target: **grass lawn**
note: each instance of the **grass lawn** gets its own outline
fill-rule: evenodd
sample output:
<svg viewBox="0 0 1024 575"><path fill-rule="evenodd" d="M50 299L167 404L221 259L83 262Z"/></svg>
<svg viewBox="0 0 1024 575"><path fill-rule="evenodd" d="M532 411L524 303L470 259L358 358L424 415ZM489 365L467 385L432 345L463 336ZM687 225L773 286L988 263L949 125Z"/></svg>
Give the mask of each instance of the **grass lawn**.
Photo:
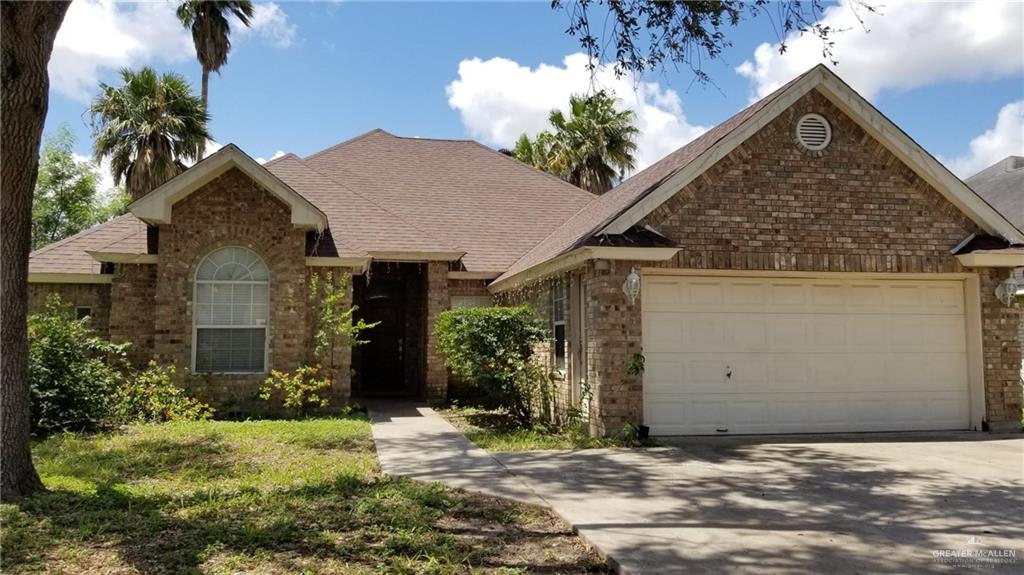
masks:
<svg viewBox="0 0 1024 575"><path fill-rule="evenodd" d="M469 573L582 573L607 571L598 556L544 509L406 480L383 477L379 472L368 422L361 416L299 421L201 422L133 426L114 434L56 436L34 446L36 465L48 490L16 505L0 505L2 573Z"/></svg>
<svg viewBox="0 0 1024 575"><path fill-rule="evenodd" d="M608 447L634 447L647 444L635 440L618 437L591 437L581 429L552 431L541 428L524 429L515 424L507 414L501 411L487 410L465 407L452 407L439 411L444 417L478 446L486 451L501 452L540 450L603 448Z"/></svg>

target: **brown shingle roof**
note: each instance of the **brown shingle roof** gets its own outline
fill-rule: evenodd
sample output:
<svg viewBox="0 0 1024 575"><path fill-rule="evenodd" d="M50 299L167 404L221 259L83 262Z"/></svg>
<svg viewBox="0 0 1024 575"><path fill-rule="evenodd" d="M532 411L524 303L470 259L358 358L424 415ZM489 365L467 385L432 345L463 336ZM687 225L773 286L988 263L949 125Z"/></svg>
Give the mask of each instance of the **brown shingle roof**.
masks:
<svg viewBox="0 0 1024 575"><path fill-rule="evenodd" d="M264 165L275 176L327 215L330 229L311 248L320 256L362 257L382 252L465 252L462 262L467 270L500 273L555 228L594 198L591 194L472 141L418 139L398 137L377 129L303 159L290 153ZM33 253L30 259L31 272L95 273L100 267L85 251L109 251L123 253L146 253L145 224L133 216L123 217Z"/></svg>
<svg viewBox="0 0 1024 575"><path fill-rule="evenodd" d="M767 96L756 102L672 153L626 180L615 188L594 200L530 250L505 271L496 281L502 281L514 275L565 253L588 242L591 237L640 200L660 184L685 167L772 102L788 88L801 79L802 74Z"/></svg>
<svg viewBox="0 0 1024 575"><path fill-rule="evenodd" d="M1024 157L1018 156L1009 156L976 174L972 175L964 181L983 198L1019 229L1024 230Z"/></svg>
<svg viewBox="0 0 1024 575"><path fill-rule="evenodd" d="M462 261L468 271L501 272L594 198L591 194L473 141L424 139L398 137L381 130L375 130L305 158L307 165L343 184L429 234L466 252ZM382 227L375 236L365 235L367 244L389 231Z"/></svg>
<svg viewBox="0 0 1024 575"><path fill-rule="evenodd" d="M74 235L34 251L30 256L29 269L31 273L65 273L94 274L100 272L100 265L86 251L110 251L122 253L146 254L146 224L131 214L126 214L78 233Z"/></svg>

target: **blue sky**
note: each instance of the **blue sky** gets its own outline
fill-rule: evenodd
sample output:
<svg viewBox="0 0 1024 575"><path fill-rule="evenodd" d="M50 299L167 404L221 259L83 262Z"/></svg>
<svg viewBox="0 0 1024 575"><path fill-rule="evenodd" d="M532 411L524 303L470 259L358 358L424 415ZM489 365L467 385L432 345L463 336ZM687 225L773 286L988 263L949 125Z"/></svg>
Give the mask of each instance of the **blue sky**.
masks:
<svg viewBox="0 0 1024 575"><path fill-rule="evenodd" d="M282 149L304 155L377 127L405 136L478 139L492 146L506 145L518 132L542 129L547 109L566 103L570 92L586 89L580 72L564 59L580 50L576 40L566 35L567 15L552 11L548 2L490 3L360 3L283 2L260 5L255 29L237 33L228 65L211 79L211 130L218 144L233 142L255 157L268 158ZM880 19L868 20L869 33L857 24L837 37L838 72L921 144L961 172L983 167L997 155L1024 154L1024 13L1021 6L945 4L892 5ZM693 85L690 72L668 72L615 81L609 73L598 77L641 114L647 128L641 142L641 164L649 163L741 109L753 98L819 61L820 45L809 38L793 38L788 54L780 57L767 45L779 41L769 22L757 18L731 31L732 48L707 67L717 86ZM161 2L138 5L75 1L59 37L51 68L51 99L46 131L67 123L78 136L77 152L87 155L91 146L86 102L95 94L96 81L117 82L117 67L146 65L182 73L198 87L199 71L189 40L173 19L173 4ZM825 16L834 24L850 23L849 7L840 5Z"/></svg>

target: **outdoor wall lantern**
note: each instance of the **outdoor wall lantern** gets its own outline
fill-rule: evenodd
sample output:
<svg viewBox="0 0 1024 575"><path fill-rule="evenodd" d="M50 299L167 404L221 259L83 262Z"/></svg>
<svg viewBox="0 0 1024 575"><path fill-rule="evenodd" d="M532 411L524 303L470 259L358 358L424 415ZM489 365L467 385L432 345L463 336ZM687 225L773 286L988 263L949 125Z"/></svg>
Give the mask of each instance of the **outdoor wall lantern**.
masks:
<svg viewBox="0 0 1024 575"><path fill-rule="evenodd" d="M995 295L1004 305L1011 306L1016 296L1019 289L1023 286L1015 279L1011 277L1004 280L997 285L995 289Z"/></svg>
<svg viewBox="0 0 1024 575"><path fill-rule="evenodd" d="M623 291L629 299L631 305L635 305L636 297L640 294L641 284L640 276L636 273L635 268L631 268L630 272L627 276L622 286Z"/></svg>

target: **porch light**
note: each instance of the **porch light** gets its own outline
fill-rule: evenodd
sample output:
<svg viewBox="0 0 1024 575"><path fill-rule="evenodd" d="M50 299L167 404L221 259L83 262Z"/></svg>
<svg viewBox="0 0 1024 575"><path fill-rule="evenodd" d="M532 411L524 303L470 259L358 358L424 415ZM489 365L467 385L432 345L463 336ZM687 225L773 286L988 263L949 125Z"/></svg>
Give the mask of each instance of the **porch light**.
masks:
<svg viewBox="0 0 1024 575"><path fill-rule="evenodd" d="M630 272L627 276L622 286L623 291L629 299L631 305L635 305L636 297L640 294L641 284L640 276L636 273L635 268L631 268Z"/></svg>
<svg viewBox="0 0 1024 575"><path fill-rule="evenodd" d="M1023 287L1017 280L1011 277L1004 280L997 285L995 289L995 295L1004 305L1011 306L1020 288Z"/></svg>

